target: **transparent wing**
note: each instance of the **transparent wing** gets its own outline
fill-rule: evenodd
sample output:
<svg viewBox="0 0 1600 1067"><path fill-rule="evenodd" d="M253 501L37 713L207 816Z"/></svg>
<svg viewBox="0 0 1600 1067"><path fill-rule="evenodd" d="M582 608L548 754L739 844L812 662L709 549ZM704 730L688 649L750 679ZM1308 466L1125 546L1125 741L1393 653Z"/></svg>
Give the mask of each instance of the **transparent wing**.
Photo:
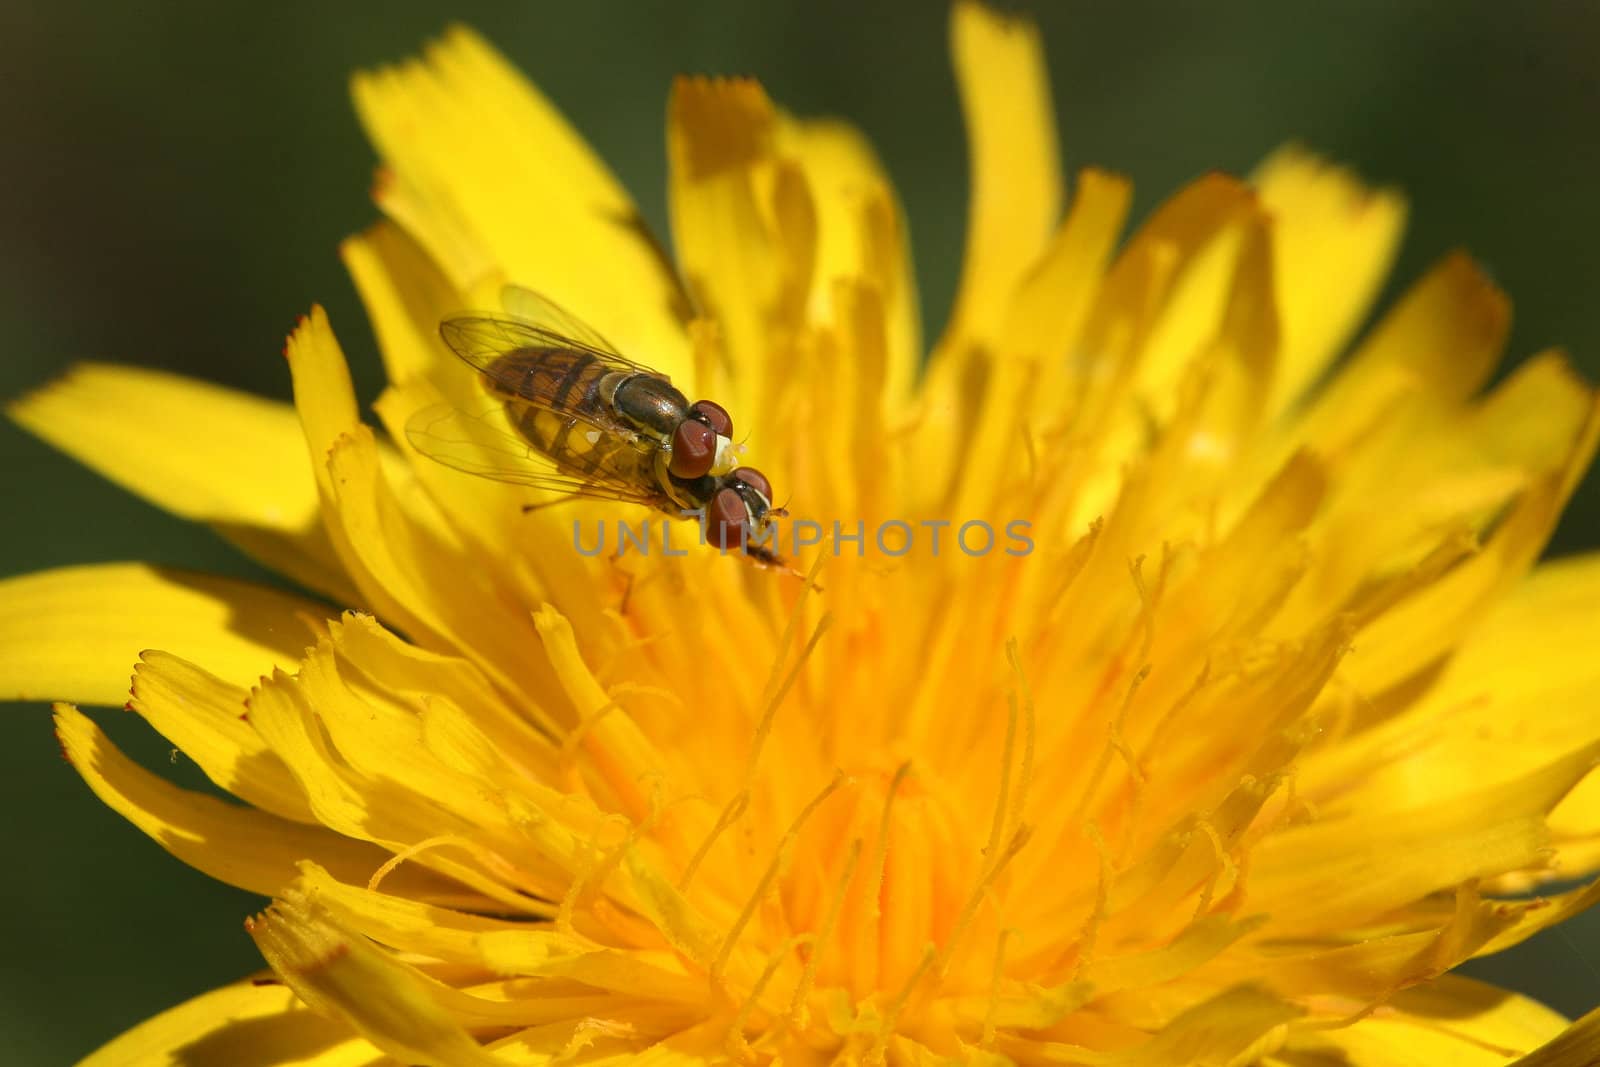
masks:
<svg viewBox="0 0 1600 1067"><path fill-rule="evenodd" d="M563 351L588 355L609 368L665 378L662 374L629 360L613 351L594 347L579 339L545 326L510 317L475 313L464 313L446 318L440 325L440 335L450 349L471 366L486 374L501 357L520 350Z"/></svg>
<svg viewBox="0 0 1600 1067"><path fill-rule="evenodd" d="M406 422L406 438L418 452L455 470L499 481L567 494L656 506L660 495L631 481L611 477L603 470L583 478L561 472L550 457L511 431L495 426L496 410L472 413L445 403L419 410Z"/></svg>
<svg viewBox="0 0 1600 1067"><path fill-rule="evenodd" d="M617 356L590 349L569 338L517 320L477 315L458 315L441 322L440 334L451 349L498 389L533 406L574 418L607 433L636 438L640 432L586 387L577 384L581 378L593 382L593 375L616 372L664 377Z"/></svg>
<svg viewBox="0 0 1600 1067"><path fill-rule="evenodd" d="M509 316L519 321L541 328L579 343L592 351L623 358L618 350L594 328L540 293L520 286L508 284L501 289L501 306Z"/></svg>

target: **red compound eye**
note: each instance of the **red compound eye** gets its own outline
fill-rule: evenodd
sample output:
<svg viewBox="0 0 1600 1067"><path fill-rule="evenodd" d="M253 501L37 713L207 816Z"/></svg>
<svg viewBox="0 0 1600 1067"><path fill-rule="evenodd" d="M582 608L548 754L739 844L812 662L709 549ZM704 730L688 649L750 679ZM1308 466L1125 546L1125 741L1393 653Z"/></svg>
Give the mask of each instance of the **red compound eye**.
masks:
<svg viewBox="0 0 1600 1067"><path fill-rule="evenodd" d="M691 479L698 478L710 472L716 453L716 434L712 428L694 419L686 419L677 426L672 436L671 443L670 473L680 478Z"/></svg>
<svg viewBox="0 0 1600 1067"><path fill-rule="evenodd" d="M732 477L741 481L752 488L770 505L773 498L772 490L768 479L756 469L747 467L742 467L732 471Z"/></svg>
<svg viewBox="0 0 1600 1067"><path fill-rule="evenodd" d="M733 433L732 418L726 410L714 402L706 400L701 400L694 403L689 410L690 414L712 428L719 435L731 438Z"/></svg>
<svg viewBox="0 0 1600 1067"><path fill-rule="evenodd" d="M737 491L730 488L723 488L714 495L708 505L706 515L706 536L708 543L722 549L732 549L741 547L746 526L749 520L749 510Z"/></svg>

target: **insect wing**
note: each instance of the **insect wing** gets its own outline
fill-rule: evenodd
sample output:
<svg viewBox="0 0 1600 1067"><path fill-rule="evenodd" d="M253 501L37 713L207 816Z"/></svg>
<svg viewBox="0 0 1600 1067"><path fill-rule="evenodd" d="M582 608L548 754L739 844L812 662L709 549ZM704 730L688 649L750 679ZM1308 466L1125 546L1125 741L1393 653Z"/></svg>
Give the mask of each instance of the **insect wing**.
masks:
<svg viewBox="0 0 1600 1067"><path fill-rule="evenodd" d="M630 481L607 477L603 471L585 478L562 473L545 454L514 433L494 425L501 406L497 401L492 408L481 413L468 412L447 403L421 409L408 419L405 430L408 442L421 454L458 471L503 482L572 495L654 505L658 495Z"/></svg>
<svg viewBox="0 0 1600 1067"><path fill-rule="evenodd" d="M597 353L606 354L621 358L621 354L599 331L538 292L516 285L505 285L501 292L501 306L510 317L528 325L539 327Z"/></svg>

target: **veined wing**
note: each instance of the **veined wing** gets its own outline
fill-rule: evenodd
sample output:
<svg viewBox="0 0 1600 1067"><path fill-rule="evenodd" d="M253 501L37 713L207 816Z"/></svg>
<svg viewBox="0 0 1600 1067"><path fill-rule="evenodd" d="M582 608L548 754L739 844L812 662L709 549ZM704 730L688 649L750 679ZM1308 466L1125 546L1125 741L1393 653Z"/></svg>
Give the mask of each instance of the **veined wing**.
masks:
<svg viewBox="0 0 1600 1067"><path fill-rule="evenodd" d="M440 335L454 352L482 375L485 382L500 394L578 420L604 432L633 438L640 431L621 417L600 395L600 384L609 374L646 375L665 381L665 377L633 363L614 353L606 352L540 326L515 319L467 313L449 318L440 324Z"/></svg>
<svg viewBox="0 0 1600 1067"><path fill-rule="evenodd" d="M499 481L567 494L656 506L662 494L604 465L581 476L563 471L551 457L515 433L494 424L495 412L472 413L446 403L422 409L408 419L405 430L407 439L418 452L455 470Z"/></svg>
<svg viewBox="0 0 1600 1067"><path fill-rule="evenodd" d="M500 356L524 348L545 350L562 349L588 354L607 369L651 376L669 382L667 375L624 356L594 328L539 293L514 285L506 285L500 294L506 315L469 312L447 318L440 326L441 335L451 349L466 362L484 372Z"/></svg>
<svg viewBox="0 0 1600 1067"><path fill-rule="evenodd" d="M629 362L598 330L538 292L509 283L501 289L501 304L506 313L517 321L544 329L555 335L564 337L598 354L606 354L625 362Z"/></svg>

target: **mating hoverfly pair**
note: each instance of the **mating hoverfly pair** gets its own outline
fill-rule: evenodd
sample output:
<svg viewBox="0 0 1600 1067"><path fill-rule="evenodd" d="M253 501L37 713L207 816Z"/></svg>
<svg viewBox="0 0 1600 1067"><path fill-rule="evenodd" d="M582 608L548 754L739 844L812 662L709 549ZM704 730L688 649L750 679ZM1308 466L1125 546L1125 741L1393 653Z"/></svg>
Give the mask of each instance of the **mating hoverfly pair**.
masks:
<svg viewBox="0 0 1600 1067"><path fill-rule="evenodd" d="M489 417L447 404L425 409L408 420L406 437L417 451L454 469L488 478L578 496L642 504L675 517L701 516L706 544L736 551L765 566L783 563L766 545L769 523L786 512L773 506L772 485L757 469L738 466L731 416L709 399L690 403L665 375L626 358L598 332L536 292L509 285L501 295L506 315L464 314L444 319L439 332L449 349L476 370L492 404L502 410L510 430L495 427Z"/></svg>

